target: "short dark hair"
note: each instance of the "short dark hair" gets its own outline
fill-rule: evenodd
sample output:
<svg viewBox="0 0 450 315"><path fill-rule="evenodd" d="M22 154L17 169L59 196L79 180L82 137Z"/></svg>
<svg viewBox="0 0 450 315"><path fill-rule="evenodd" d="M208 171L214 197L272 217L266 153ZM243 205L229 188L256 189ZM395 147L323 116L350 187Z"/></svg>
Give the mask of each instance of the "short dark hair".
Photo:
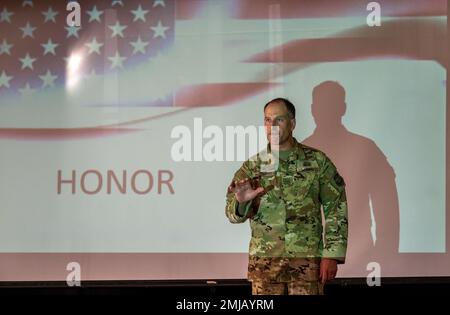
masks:
<svg viewBox="0 0 450 315"><path fill-rule="evenodd" d="M265 104L264 109L264 111L269 104L274 103L281 102L286 106L287 110L293 119L295 118L296 111L295 107L292 102L285 98L276 98L272 100Z"/></svg>

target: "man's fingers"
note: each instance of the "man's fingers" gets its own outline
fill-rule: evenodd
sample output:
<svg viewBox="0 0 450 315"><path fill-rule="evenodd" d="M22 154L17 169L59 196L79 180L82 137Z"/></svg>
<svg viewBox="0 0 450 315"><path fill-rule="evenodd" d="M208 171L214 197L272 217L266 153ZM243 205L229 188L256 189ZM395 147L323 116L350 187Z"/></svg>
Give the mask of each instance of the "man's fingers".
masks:
<svg viewBox="0 0 450 315"><path fill-rule="evenodd" d="M266 190L262 187L259 187L255 190L257 194L260 194L264 192Z"/></svg>
<svg viewBox="0 0 450 315"><path fill-rule="evenodd" d="M322 284L325 284L328 279L327 273L325 271L323 272L322 273L321 280Z"/></svg>
<svg viewBox="0 0 450 315"><path fill-rule="evenodd" d="M248 179L242 179L244 180L240 180L237 184L237 187L242 190L242 189L246 189L251 188L251 186Z"/></svg>
<svg viewBox="0 0 450 315"><path fill-rule="evenodd" d="M249 187L248 180L249 179L241 179L243 180L239 180L233 181L232 185L230 185L229 189L231 192L238 193L242 192L244 190L248 189L247 184Z"/></svg>
<svg viewBox="0 0 450 315"><path fill-rule="evenodd" d="M232 192L234 193L236 189L236 186L235 181L232 181L228 187L228 192L226 193L232 193Z"/></svg>
<svg viewBox="0 0 450 315"><path fill-rule="evenodd" d="M246 178L239 181L240 186L241 185L244 185L250 181L248 180L250 179Z"/></svg>
<svg viewBox="0 0 450 315"><path fill-rule="evenodd" d="M231 192L235 193L237 195L248 194L251 200L252 199L265 192L265 190L263 187L259 187L255 189L254 190L251 184L251 180L248 178L244 178L246 179L237 180L232 182L232 184L228 187L228 191Z"/></svg>
<svg viewBox="0 0 450 315"><path fill-rule="evenodd" d="M240 191L242 186L241 181L236 181L234 182L235 186L234 191L236 192Z"/></svg>
<svg viewBox="0 0 450 315"><path fill-rule="evenodd" d="M326 275L325 275L326 273L324 269L325 268L320 268L320 276L319 276L321 283L325 283L326 279Z"/></svg>

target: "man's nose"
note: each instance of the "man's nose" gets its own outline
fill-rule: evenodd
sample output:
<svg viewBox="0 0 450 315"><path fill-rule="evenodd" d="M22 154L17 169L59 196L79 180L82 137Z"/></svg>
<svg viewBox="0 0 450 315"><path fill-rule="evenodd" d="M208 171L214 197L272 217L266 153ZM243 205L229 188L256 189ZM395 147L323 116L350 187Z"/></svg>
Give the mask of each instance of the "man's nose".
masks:
<svg viewBox="0 0 450 315"><path fill-rule="evenodd" d="M270 126L270 127L268 131L269 134L274 135L278 135L279 133L279 127L277 126Z"/></svg>

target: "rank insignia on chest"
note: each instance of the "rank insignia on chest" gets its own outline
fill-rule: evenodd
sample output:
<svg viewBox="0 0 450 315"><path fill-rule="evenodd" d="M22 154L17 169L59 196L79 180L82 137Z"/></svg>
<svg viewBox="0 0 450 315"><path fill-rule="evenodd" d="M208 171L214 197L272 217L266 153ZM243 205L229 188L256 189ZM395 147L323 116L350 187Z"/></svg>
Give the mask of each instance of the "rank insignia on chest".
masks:
<svg viewBox="0 0 450 315"><path fill-rule="evenodd" d="M309 161L304 161L297 163L297 172L300 172L306 170L311 170L316 168L316 166L312 163Z"/></svg>

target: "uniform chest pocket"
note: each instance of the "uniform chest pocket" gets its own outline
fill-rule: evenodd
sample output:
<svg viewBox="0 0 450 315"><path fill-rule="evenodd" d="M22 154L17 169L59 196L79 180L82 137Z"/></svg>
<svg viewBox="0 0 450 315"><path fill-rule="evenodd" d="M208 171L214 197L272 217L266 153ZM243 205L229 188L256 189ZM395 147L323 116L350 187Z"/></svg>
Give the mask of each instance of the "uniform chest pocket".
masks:
<svg viewBox="0 0 450 315"><path fill-rule="evenodd" d="M285 175L282 179L282 183L283 191L285 195L288 200L300 202L310 191L311 187L315 183L318 176L317 169L313 168L309 168L298 171L291 175Z"/></svg>

